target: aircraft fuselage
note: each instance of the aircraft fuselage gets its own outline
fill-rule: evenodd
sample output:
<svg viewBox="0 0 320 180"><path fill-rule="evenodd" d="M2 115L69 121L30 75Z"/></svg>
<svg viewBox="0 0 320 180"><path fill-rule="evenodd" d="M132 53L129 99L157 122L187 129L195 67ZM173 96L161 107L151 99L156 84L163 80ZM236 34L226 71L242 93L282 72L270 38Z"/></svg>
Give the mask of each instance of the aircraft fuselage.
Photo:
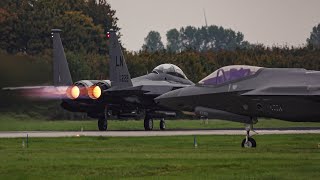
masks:
<svg viewBox="0 0 320 180"><path fill-rule="evenodd" d="M252 76L212 86L204 85L199 84L170 92L159 97L157 100L160 104L174 109L183 111L194 112L197 107L201 107L223 111L227 113L231 113L244 116L253 117L263 117L280 119L290 121L311 121L320 122L320 72L314 71L308 71L303 69L264 68ZM209 112L197 112L201 115L205 116Z"/></svg>

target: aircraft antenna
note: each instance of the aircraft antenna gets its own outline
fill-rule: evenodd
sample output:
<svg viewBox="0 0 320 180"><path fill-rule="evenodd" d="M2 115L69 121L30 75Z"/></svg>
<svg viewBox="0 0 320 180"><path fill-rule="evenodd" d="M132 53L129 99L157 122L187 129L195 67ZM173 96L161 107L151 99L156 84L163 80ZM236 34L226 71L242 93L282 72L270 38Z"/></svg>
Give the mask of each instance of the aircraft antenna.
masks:
<svg viewBox="0 0 320 180"><path fill-rule="evenodd" d="M204 17L206 29L208 27L206 15L205 9L203 8Z"/></svg>

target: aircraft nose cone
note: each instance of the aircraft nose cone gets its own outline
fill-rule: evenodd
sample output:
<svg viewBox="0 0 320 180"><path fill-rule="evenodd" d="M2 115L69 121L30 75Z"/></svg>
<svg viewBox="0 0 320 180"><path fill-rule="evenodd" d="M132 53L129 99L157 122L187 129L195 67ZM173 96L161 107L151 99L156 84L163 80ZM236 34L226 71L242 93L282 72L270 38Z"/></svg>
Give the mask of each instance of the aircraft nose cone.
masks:
<svg viewBox="0 0 320 180"><path fill-rule="evenodd" d="M156 98L155 97L155 102L162 106L167 107L171 109L177 109L177 105L176 103L180 93L180 89L172 91L171 91L161 95Z"/></svg>

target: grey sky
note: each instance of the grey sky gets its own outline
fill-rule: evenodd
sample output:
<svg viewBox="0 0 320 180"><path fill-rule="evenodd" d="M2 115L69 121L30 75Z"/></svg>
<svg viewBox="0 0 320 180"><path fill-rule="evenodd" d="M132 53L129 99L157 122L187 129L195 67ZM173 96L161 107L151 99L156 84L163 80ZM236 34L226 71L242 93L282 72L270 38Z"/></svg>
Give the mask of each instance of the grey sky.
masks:
<svg viewBox="0 0 320 180"><path fill-rule="evenodd" d="M112 8L117 11L116 16L119 18L118 25L122 28L121 33L123 34L122 41L128 50L139 50L144 42L144 39L150 30L155 30L160 32L164 42L166 42L166 32L170 29L190 25L198 27L204 25L203 9L205 9L207 17L208 25L216 25L242 32L246 40L253 43L262 43L266 45L292 45L296 46L303 45L310 34L312 27L320 23L320 0L109 0Z"/></svg>

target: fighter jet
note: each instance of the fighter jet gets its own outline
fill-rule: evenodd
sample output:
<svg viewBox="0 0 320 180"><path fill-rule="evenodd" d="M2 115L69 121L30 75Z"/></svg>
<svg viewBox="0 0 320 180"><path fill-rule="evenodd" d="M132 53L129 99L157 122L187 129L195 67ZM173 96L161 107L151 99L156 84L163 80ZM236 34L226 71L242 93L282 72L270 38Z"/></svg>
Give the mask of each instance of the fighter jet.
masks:
<svg viewBox="0 0 320 180"><path fill-rule="evenodd" d="M269 68L241 65L233 65L220 68L200 81L195 85L169 92L156 98L156 102L165 107L186 112L191 112L198 116L208 118L214 118L245 123L247 133L246 138L241 142L242 147L256 147L256 142L250 135L250 131L253 130L253 124L257 123L259 117L273 118L296 122L320 122L320 71L290 68Z"/></svg>
<svg viewBox="0 0 320 180"><path fill-rule="evenodd" d="M52 29L53 44L53 60L54 86L21 87L15 88L4 88L7 90L26 90L30 93L37 96L43 95L48 96L58 95L62 102L61 105L63 108L72 112L82 112L87 113L89 117L98 118L98 127L101 132L107 130L108 124L108 117L115 115L119 117L138 117L144 115L144 126L145 130L153 130L153 118L160 118L160 129L165 130L165 123L164 118L168 116L174 116L176 112L159 106L154 102L154 98L169 91L195 84L189 80L180 68L172 64L163 64L158 66L150 73L146 75L131 79L122 50L115 31L108 32L106 36L109 41L109 52L110 60L109 64L110 80L83 80L73 83L64 51L60 36L61 29Z"/></svg>

